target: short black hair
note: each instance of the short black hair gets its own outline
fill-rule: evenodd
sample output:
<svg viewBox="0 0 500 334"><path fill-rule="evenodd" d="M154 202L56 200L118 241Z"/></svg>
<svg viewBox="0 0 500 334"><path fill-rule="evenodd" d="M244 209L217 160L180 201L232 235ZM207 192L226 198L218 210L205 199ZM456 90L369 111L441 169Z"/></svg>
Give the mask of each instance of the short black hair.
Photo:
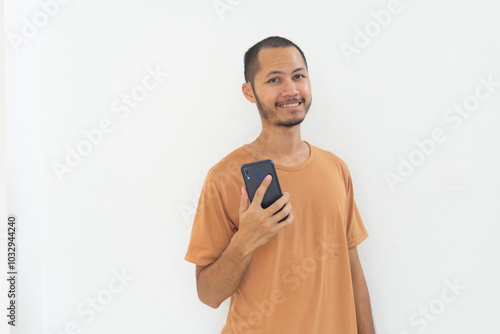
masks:
<svg viewBox="0 0 500 334"><path fill-rule="evenodd" d="M299 52L302 56L307 70L307 62L304 54L300 48L296 44L285 38L277 36L271 36L262 40L247 50L244 56L244 71L245 81L249 82L253 85L254 78L256 73L260 70L260 66L258 60L258 55L261 49L266 48L291 47L295 47Z"/></svg>

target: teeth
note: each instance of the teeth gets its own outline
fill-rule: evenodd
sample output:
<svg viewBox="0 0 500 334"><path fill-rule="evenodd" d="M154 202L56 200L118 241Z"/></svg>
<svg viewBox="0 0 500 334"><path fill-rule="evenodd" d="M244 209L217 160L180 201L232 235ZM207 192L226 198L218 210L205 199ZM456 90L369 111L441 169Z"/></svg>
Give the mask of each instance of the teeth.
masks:
<svg viewBox="0 0 500 334"><path fill-rule="evenodd" d="M294 104L290 104L282 105L282 107L286 108L291 107L295 107L299 105L299 103L292 103Z"/></svg>

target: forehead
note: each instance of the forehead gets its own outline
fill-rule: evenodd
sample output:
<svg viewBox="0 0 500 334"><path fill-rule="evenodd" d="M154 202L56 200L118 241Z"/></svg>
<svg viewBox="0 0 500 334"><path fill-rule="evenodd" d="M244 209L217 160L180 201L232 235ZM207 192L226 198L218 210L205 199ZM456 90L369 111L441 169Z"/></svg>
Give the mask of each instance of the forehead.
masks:
<svg viewBox="0 0 500 334"><path fill-rule="evenodd" d="M281 71L285 72L294 70L301 67L306 69L306 66L302 56L296 48L292 46L292 47L265 48L261 49L258 56L259 65L260 69L257 75L266 75L270 71Z"/></svg>

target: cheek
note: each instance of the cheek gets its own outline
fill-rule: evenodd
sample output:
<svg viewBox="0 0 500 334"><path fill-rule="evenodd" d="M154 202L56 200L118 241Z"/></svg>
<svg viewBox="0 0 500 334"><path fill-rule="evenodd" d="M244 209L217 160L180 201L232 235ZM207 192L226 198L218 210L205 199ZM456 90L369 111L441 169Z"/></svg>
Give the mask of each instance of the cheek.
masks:
<svg viewBox="0 0 500 334"><path fill-rule="evenodd" d="M309 81L308 81L306 85L305 86L306 89L309 94L311 91L311 85Z"/></svg>
<svg viewBox="0 0 500 334"><path fill-rule="evenodd" d="M274 104L278 100L279 96L279 92L275 91L277 90L269 89L267 89L262 92L263 95L259 97L263 103Z"/></svg>
<svg viewBox="0 0 500 334"><path fill-rule="evenodd" d="M305 98L309 98L310 100L311 94L311 88L310 84L306 85L305 85L303 90L302 93Z"/></svg>

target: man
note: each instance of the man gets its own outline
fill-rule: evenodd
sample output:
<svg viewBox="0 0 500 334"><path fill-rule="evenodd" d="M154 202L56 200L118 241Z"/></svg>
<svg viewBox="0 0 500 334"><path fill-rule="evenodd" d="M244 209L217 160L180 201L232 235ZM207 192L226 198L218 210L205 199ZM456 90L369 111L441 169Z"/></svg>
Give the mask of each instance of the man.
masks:
<svg viewBox="0 0 500 334"><path fill-rule="evenodd" d="M306 60L300 48L290 41L280 37L269 37L250 48L245 55L245 82L242 87L244 96L251 102L257 104L262 123L262 131L256 140L233 151L209 170L204 184L193 225L191 239L185 259L196 264L197 289L200 300L215 309L227 298L231 298L228 316L222 333L273 333L327 334L374 333L369 296L356 248L368 236L354 200L351 177L346 164L332 153L320 149L301 139L300 125L308 112L312 99ZM261 206L262 199L271 180L269 176L263 180L251 204L240 171L241 164L265 159L273 159L284 195L265 210ZM288 215L287 220L279 221Z"/></svg>

